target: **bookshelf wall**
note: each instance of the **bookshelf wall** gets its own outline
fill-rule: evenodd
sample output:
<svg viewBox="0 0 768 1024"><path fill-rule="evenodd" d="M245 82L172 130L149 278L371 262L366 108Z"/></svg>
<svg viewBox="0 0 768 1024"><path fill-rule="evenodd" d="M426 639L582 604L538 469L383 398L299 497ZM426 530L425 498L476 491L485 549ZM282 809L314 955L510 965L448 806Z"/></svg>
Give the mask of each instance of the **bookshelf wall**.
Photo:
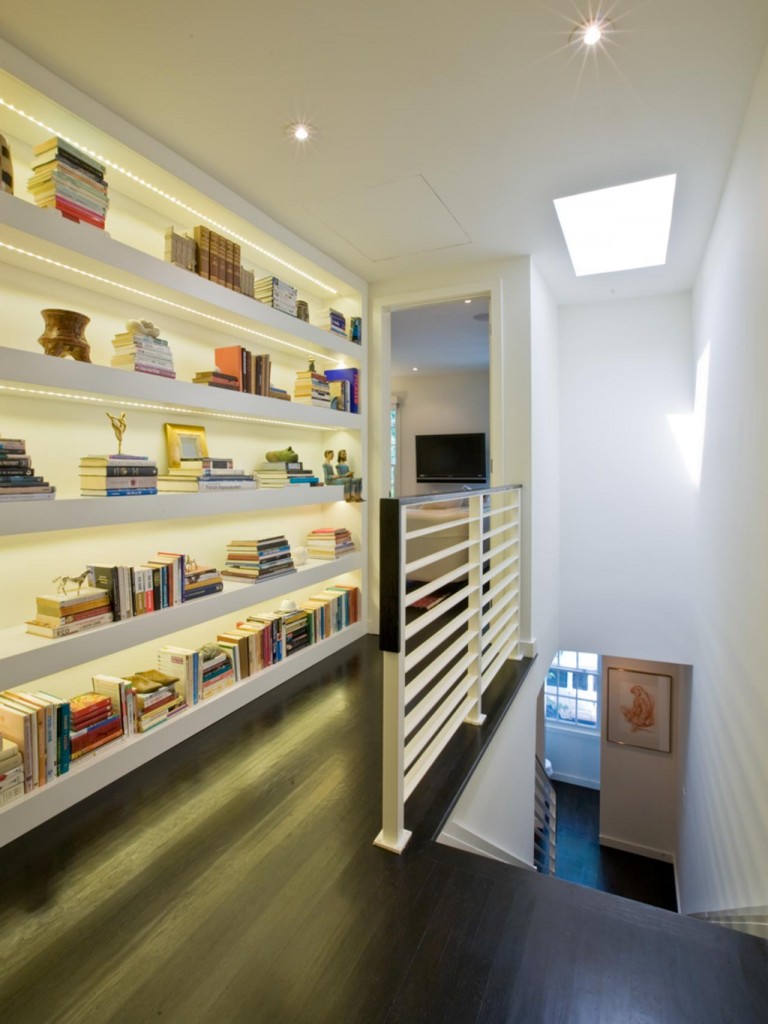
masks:
<svg viewBox="0 0 768 1024"><path fill-rule="evenodd" d="M0 304L5 316L0 341L0 436L24 438L35 470L58 489L54 501L0 502L0 562L6 582L0 590L0 675L6 687L43 689L66 698L88 689L94 672L123 675L156 665L157 650L165 643L200 645L251 611L275 609L286 596L301 601L334 581L360 586L365 608L367 503L345 503L342 488L295 485L286 488L108 498L80 498L78 465L81 456L114 452L117 445L105 412L126 412L128 425L122 449L156 459L161 474L166 469L165 422L204 426L211 456L233 458L236 467L252 472L270 450L292 446L304 464L322 478L323 450L346 448L356 475L366 476L366 336L360 346L315 325L329 305L366 323L366 285L173 153L58 80L0 40L0 130L12 144L16 194L0 193ZM304 546L307 532L320 525L349 528L358 551L335 561L308 561L298 573L253 584L226 582L221 593L58 640L47 640L25 633L23 621L34 616L35 596L55 591L54 576L78 574L87 563L141 564L159 550L184 551L201 563L223 567L227 543L236 536L256 538L284 532L293 547ZM0 841L6 842L276 685L365 632L363 620L191 709L145 735L118 740L81 759L71 772L0 808ZM191 384L194 372L213 368L215 347L238 344L271 357L273 383L292 393L295 376L312 359L320 371L342 365L359 369L361 413L356 414ZM107 160L110 204L105 232L36 207L26 189L33 146L56 134L72 138ZM199 222L241 239L242 263L258 277L272 274L293 284L311 311L308 324L164 261L164 229L190 233ZM111 367L112 338L134 318L153 319L172 348L177 379L169 380ZM43 331L42 308L72 309L87 314L92 365L46 356L37 340Z"/></svg>

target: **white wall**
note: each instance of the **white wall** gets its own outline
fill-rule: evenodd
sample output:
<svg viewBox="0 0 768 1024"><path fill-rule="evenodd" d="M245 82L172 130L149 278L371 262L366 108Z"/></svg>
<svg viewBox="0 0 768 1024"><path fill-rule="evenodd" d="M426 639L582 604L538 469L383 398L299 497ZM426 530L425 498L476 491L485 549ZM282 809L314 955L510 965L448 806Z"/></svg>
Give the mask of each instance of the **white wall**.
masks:
<svg viewBox="0 0 768 1024"><path fill-rule="evenodd" d="M697 353L710 346L709 391L697 537L697 595L698 644L693 681L688 760L685 775L681 841L678 856L681 902L684 912L740 908L768 903L768 757L765 738L768 719L768 628L765 621L768 604L768 530L765 525L768 502L768 421L765 402L768 383L768 237L768 134L768 58L766 54L694 295L694 324Z"/></svg>
<svg viewBox="0 0 768 1024"><path fill-rule="evenodd" d="M604 658L602 665L603 694L602 713L600 807L600 842L624 851L673 862L677 843L680 774L685 752L686 721L690 690L690 668L685 666L618 658ZM607 717L608 703L606 691L608 673L611 667L671 676L670 752L664 752L608 742Z"/></svg>
<svg viewBox="0 0 768 1024"><path fill-rule="evenodd" d="M420 434L459 433L486 433L486 445L490 448L489 374L485 369L480 371L446 374L414 373L408 376L392 378L391 391L401 399L400 441L401 473L400 478L401 496L420 494L435 491L461 490L462 484L417 484L415 464L415 435Z"/></svg>
<svg viewBox="0 0 768 1024"><path fill-rule="evenodd" d="M551 761L553 770L552 776L555 780L592 789L600 789L600 763L601 737L599 732L590 732L565 725L561 726L547 721L546 726L546 756Z"/></svg>
<svg viewBox="0 0 768 1024"><path fill-rule="evenodd" d="M693 657L692 574L695 492L667 417L693 412L694 366L688 293L563 308L560 312L560 411L562 519L561 542L561 648L689 664Z"/></svg>

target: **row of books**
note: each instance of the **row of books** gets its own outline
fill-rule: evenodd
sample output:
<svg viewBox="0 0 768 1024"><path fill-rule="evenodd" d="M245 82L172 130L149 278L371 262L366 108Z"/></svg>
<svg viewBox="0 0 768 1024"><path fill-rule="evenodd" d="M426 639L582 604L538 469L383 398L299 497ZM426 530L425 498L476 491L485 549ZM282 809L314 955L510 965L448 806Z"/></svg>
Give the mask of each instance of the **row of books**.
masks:
<svg viewBox="0 0 768 1024"><path fill-rule="evenodd" d="M92 677L91 690L66 699L43 691L7 690L0 692L0 806L69 772L72 762L124 736L147 732L191 706L211 698L234 684L359 621L361 610L359 587L334 583L291 610L255 612L219 633L215 641L197 649L166 645L158 651L157 668L122 677L97 674Z"/></svg>
<svg viewBox="0 0 768 1024"><path fill-rule="evenodd" d="M271 359L269 354L254 354L241 345L216 347L214 354L215 365L218 372L234 379L238 386L234 389L245 393L270 396Z"/></svg>
<svg viewBox="0 0 768 1024"><path fill-rule="evenodd" d="M36 474L26 450L26 443L24 439L12 439L0 438L0 502L33 499L51 499L55 497L56 489L41 476Z"/></svg>
<svg viewBox="0 0 768 1024"><path fill-rule="evenodd" d="M57 639L111 622L125 620L180 604L196 598L220 592L224 586L219 571L212 566L199 566L182 554L159 552L144 564L135 566L92 564L79 580L70 581L78 590L41 595L36 598L36 615L26 622L27 633L52 639Z"/></svg>
<svg viewBox="0 0 768 1024"><path fill-rule="evenodd" d="M108 189L105 179L105 166L61 138L53 137L33 148L32 174L27 186L37 206L57 209L65 218L78 222L83 221L99 228L104 229L107 209L109 204Z"/></svg>
<svg viewBox="0 0 768 1024"><path fill-rule="evenodd" d="M113 367L141 372L168 378L176 378L172 353L167 340L137 331L127 331L117 334L112 341L114 352L110 362Z"/></svg>

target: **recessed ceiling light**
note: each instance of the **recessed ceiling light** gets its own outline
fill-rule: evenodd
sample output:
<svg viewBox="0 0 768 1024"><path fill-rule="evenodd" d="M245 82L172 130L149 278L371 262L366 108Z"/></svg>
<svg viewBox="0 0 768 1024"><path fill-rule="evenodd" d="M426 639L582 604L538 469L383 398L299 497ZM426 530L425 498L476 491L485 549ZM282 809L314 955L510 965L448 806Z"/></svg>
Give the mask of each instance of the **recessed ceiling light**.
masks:
<svg viewBox="0 0 768 1024"><path fill-rule="evenodd" d="M576 275L580 276L663 265L666 261L676 180L675 174L660 177L557 199L554 203Z"/></svg>
<svg viewBox="0 0 768 1024"><path fill-rule="evenodd" d="M465 299L464 302L466 304L470 304L472 300L470 299Z"/></svg>
<svg viewBox="0 0 768 1024"><path fill-rule="evenodd" d="M300 122L289 125L289 133L297 140L303 142L310 138L311 130L311 126L303 122Z"/></svg>
<svg viewBox="0 0 768 1024"><path fill-rule="evenodd" d="M612 23L608 20L598 15L579 25L574 29L571 35L571 41L576 45L590 47L594 47L599 43L605 41L612 28Z"/></svg>
<svg viewBox="0 0 768 1024"><path fill-rule="evenodd" d="M412 368L413 372L418 372L418 367L415 366Z"/></svg>

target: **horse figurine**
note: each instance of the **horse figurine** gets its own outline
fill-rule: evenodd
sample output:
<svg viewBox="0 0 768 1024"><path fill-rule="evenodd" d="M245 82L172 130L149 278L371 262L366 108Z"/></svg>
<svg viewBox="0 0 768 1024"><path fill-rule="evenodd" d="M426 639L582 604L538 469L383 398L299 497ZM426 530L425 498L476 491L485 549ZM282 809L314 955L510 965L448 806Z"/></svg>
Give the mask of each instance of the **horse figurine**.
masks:
<svg viewBox="0 0 768 1024"><path fill-rule="evenodd" d="M78 596L82 587L89 575L89 571L87 567L79 576L75 577L64 575L55 578L51 581L58 584L57 593L67 594L67 585L70 584L77 588Z"/></svg>

